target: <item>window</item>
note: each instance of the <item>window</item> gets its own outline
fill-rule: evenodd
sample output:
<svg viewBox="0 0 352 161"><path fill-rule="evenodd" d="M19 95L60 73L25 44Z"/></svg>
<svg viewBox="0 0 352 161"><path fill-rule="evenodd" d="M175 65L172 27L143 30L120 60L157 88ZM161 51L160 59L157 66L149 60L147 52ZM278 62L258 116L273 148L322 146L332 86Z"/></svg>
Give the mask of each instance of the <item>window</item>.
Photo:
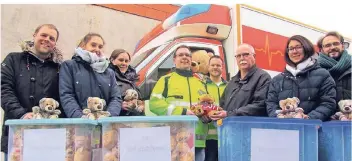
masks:
<svg viewBox="0 0 352 161"><path fill-rule="evenodd" d="M155 47L148 50L141 54L134 57L133 58L130 64L131 66L135 68L137 72L145 66L149 62L150 62L152 58L153 58L166 47L169 43L167 43L160 46Z"/></svg>

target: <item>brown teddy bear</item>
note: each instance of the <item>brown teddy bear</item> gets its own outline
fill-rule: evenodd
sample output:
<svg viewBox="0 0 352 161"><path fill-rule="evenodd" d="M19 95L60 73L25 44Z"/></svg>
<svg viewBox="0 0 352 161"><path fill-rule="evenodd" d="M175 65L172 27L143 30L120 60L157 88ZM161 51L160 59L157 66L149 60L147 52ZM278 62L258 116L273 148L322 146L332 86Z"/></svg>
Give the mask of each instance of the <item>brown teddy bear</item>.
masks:
<svg viewBox="0 0 352 161"><path fill-rule="evenodd" d="M292 97L294 98L288 98L279 102L280 108L283 110L276 110L277 116L279 118L301 118L308 119L308 116L304 114L304 110L303 109L298 107L300 100L296 97Z"/></svg>
<svg viewBox="0 0 352 161"><path fill-rule="evenodd" d="M91 151L88 149L84 147L79 147L81 148L76 149L74 156L74 161L91 161Z"/></svg>
<svg viewBox="0 0 352 161"><path fill-rule="evenodd" d="M97 97L88 97L87 102L87 109L86 107L83 111L84 116L83 114L82 118L88 118L94 120L105 117L109 117L111 115L110 112L106 111L103 111L103 110L106 105L106 103L104 99L101 99Z"/></svg>
<svg viewBox="0 0 352 161"><path fill-rule="evenodd" d="M178 123L174 123L176 124L170 124L171 144L171 155L172 161L193 161L194 155L194 151L192 150L194 146L194 140L192 136L193 134L187 129L185 125Z"/></svg>
<svg viewBox="0 0 352 161"><path fill-rule="evenodd" d="M33 114L33 119L54 119L59 118L59 116L61 113L61 111L56 109L59 107L59 103L55 100L51 98L42 98L39 102L39 106L36 106L32 108Z"/></svg>
<svg viewBox="0 0 352 161"><path fill-rule="evenodd" d="M74 126L70 126L66 127L66 161L73 161L74 157L74 145L75 133Z"/></svg>
<svg viewBox="0 0 352 161"><path fill-rule="evenodd" d="M206 119L203 117L208 117L214 115L216 115L220 110L221 112L222 108L214 104L215 100L210 94L202 94L199 98L199 103L195 105L192 105L190 109L194 114L200 118L203 123L207 123L211 122L211 119Z"/></svg>
<svg viewBox="0 0 352 161"><path fill-rule="evenodd" d="M205 81L208 73L208 66L210 57L207 51L205 50L198 50L192 53L192 61L191 66L192 72L193 72L195 77L196 77L202 81Z"/></svg>
<svg viewBox="0 0 352 161"><path fill-rule="evenodd" d="M103 148L108 149L106 150L110 150L114 148L115 147L116 147L118 139L118 134L116 130L110 129L112 130L108 130L104 132L102 138Z"/></svg>
<svg viewBox="0 0 352 161"><path fill-rule="evenodd" d="M144 109L144 102L140 100L138 100L139 96L137 91L133 89L128 89L124 94L124 101L127 102L132 102L130 107L129 108L131 112L137 112L139 113L143 111Z"/></svg>
<svg viewBox="0 0 352 161"><path fill-rule="evenodd" d="M104 159L102 160L107 161L119 161L119 150L117 146L116 147L112 148L113 149L109 151L104 155Z"/></svg>
<svg viewBox="0 0 352 161"><path fill-rule="evenodd" d="M338 103L340 111L335 113L331 118L331 119L335 120L348 121L352 121L352 100L342 100Z"/></svg>

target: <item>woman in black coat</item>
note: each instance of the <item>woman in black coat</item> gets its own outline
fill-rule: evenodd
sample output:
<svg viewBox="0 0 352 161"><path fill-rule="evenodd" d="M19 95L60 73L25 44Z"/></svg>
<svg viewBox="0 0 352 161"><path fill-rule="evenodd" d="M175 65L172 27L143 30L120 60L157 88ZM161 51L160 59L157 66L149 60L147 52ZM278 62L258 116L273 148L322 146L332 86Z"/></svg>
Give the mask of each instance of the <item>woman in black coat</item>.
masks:
<svg viewBox="0 0 352 161"><path fill-rule="evenodd" d="M112 53L110 57L110 62L109 67L115 71L115 73L117 84L120 87L121 91L122 98L126 97L125 96L125 92L129 89L134 89L138 94L138 99L141 100L142 98L141 93L139 89L136 85L135 82L139 80L138 75L135 70L135 69L130 66L129 64L131 60L131 56L130 55L126 50L122 49L117 49L112 52ZM134 111L132 111L127 108L130 107L133 102L129 102L123 101L122 106L122 110L120 114L120 116L136 116L145 115L144 112L144 106L141 106L141 112L133 110Z"/></svg>
<svg viewBox="0 0 352 161"><path fill-rule="evenodd" d="M317 61L314 57L315 52L313 44L306 38L300 35L296 35L289 38L286 47L285 56L285 60L287 64L284 72L274 77L269 87L266 103L267 107L267 111L270 117L276 117L277 115L276 110L280 110L279 101L289 98L295 97L299 98L300 102L299 107L303 108L304 114L308 116L309 119L319 119L326 122L336 111L336 86L334 81L327 70L320 67Z"/></svg>
<svg viewBox="0 0 352 161"><path fill-rule="evenodd" d="M110 112L111 116L119 116L121 109L121 105L122 101L120 92L117 86L114 72L108 68L109 64L109 61L102 52L105 43L103 39L99 34L93 33L88 33L82 40L79 45L75 50L75 53L71 60L65 61L61 66L59 77L59 90L61 103L68 118L79 118L83 116L83 109L87 107L87 101L88 97L98 97L105 100L107 106L102 110Z"/></svg>

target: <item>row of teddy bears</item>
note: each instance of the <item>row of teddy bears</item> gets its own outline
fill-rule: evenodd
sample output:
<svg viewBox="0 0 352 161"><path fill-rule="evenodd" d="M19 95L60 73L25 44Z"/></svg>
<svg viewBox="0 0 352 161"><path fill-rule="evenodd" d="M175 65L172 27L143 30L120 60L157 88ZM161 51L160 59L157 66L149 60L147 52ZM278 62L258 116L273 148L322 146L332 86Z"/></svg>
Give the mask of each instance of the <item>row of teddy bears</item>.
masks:
<svg viewBox="0 0 352 161"><path fill-rule="evenodd" d="M204 81L208 74L208 66L209 60L213 53L205 50L198 50L192 53L192 71L194 74L194 76ZM293 98L288 98L279 102L281 110L277 110L277 118L301 118L305 119L309 117L304 114L303 109L298 107L300 100L295 97ZM53 99L49 98L44 98L40 101L39 106L33 107L33 119L50 118L58 118L58 116L61 112L55 109L59 106L58 102ZM103 111L106 104L104 100L97 97L89 97L87 101L87 108L83 110L84 115L83 118L87 118L95 120L99 118L105 117L109 117L111 114L107 111ZM217 111L222 110L221 108L214 105L214 99L210 95L206 94L199 98L199 104L191 107L192 112L193 112L200 118L205 115L209 115L216 114ZM332 120L340 120L344 121L348 120L352 120L352 100L343 100L338 103L340 110L341 111L332 116ZM126 91L124 99L126 101L131 101L135 103L130 108L131 111L136 111L141 112L142 109L139 107L144 106L142 101L138 100L138 94L134 89L130 89ZM208 118L205 123L209 122Z"/></svg>
<svg viewBox="0 0 352 161"><path fill-rule="evenodd" d="M36 106L32 108L33 114L33 119L54 119L58 118L61 113L61 111L57 109L59 107L59 103L55 100L51 98L42 98L39 103L39 106ZM104 99L101 99L97 97L88 97L87 102L87 108L84 109L82 118L86 118L94 120L105 117L110 117L111 114L107 111L104 111L104 107L106 106L106 103ZM142 108L141 110L142 101L138 100L138 92L132 89L128 89L125 93L124 101L130 101L135 102L129 107L131 112L132 111L136 111L141 112Z"/></svg>

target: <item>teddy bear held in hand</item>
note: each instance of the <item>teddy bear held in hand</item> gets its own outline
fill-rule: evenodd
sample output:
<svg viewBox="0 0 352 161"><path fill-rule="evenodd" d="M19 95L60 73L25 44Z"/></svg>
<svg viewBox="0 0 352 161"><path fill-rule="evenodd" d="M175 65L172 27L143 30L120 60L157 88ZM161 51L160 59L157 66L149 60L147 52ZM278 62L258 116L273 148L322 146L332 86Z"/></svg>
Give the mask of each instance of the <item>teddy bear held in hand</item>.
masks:
<svg viewBox="0 0 352 161"><path fill-rule="evenodd" d="M125 103L126 102L131 102L130 106L129 107L130 111L133 112L142 112L144 108L144 102L140 100L138 100L138 92L136 90L132 89L127 89L129 90L126 90L124 98Z"/></svg>
<svg viewBox="0 0 352 161"><path fill-rule="evenodd" d="M221 107L217 106L214 104L215 100L211 95L207 94L202 94L199 98L199 103L196 105L191 106L190 110L197 116L200 118L203 123L207 123L211 122L211 119L204 119L204 117L210 118L209 117L209 116L218 114L217 113L217 112L222 110Z"/></svg>
<svg viewBox="0 0 352 161"><path fill-rule="evenodd" d="M36 106L32 108L33 114L33 119L54 119L59 118L59 116L61 113L61 111L56 109L59 107L59 103L55 100L52 98L42 98L39 102L39 106Z"/></svg>
<svg viewBox="0 0 352 161"><path fill-rule="evenodd" d="M331 118L334 120L348 121L352 121L352 100L342 100L338 103L340 111L333 115Z"/></svg>
<svg viewBox="0 0 352 161"><path fill-rule="evenodd" d="M304 114L304 110L303 109L298 107L298 106L300 102L298 98L296 97L292 97L294 98L288 98L279 102L281 110L276 110L277 116L279 118L301 118L308 119L308 116Z"/></svg>
<svg viewBox="0 0 352 161"><path fill-rule="evenodd" d="M87 102L87 108L83 110L83 114L82 118L88 118L94 120L105 117L109 117L111 115L110 112L107 111L103 111L103 110L106 105L106 103L104 99L101 99L97 97L88 97Z"/></svg>

